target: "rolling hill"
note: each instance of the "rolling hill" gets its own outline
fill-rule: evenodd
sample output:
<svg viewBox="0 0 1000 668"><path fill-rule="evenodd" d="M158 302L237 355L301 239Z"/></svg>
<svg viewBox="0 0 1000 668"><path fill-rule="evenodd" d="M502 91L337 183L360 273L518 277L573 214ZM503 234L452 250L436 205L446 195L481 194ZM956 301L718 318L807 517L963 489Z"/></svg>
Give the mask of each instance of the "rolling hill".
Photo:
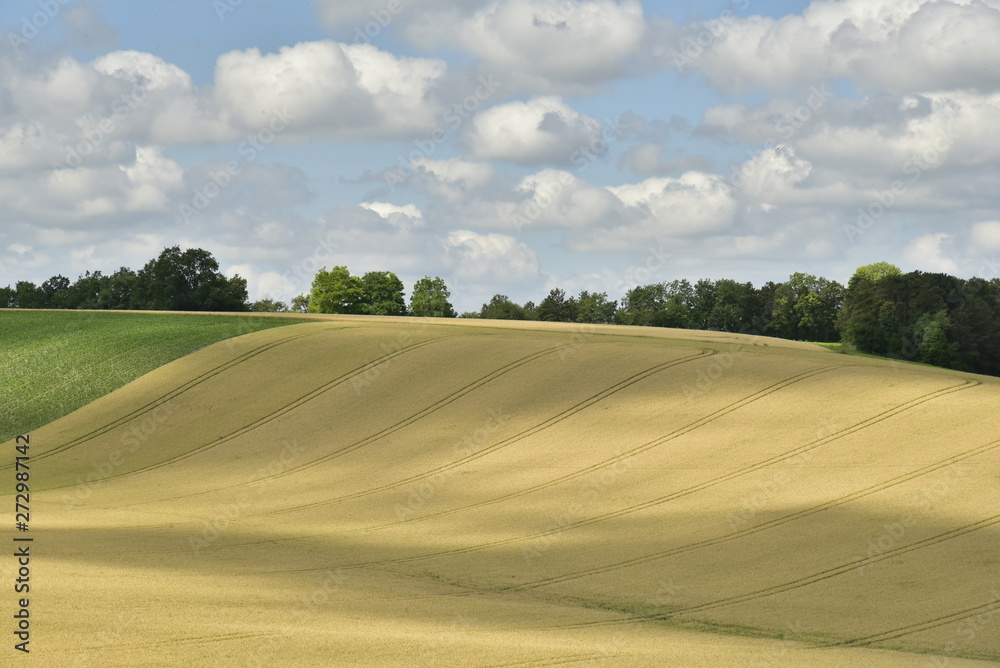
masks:
<svg viewBox="0 0 1000 668"><path fill-rule="evenodd" d="M100 666L568 665L691 666L975 666L1000 660L1000 585L996 585L1000 523L996 499L1000 473L1000 379L829 352L811 344L709 332L419 319L317 317L311 322L252 333L184 356L31 433L32 652L25 665ZM0 490L13 525L14 443L0 462ZM12 583L17 564L0 559L0 577Z"/></svg>

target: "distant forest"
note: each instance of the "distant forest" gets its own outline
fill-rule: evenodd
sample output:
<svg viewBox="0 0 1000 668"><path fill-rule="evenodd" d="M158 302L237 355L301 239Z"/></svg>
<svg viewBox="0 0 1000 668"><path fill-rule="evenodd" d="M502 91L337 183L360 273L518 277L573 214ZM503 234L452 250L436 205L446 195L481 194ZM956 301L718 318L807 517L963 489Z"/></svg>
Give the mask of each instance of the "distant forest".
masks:
<svg viewBox="0 0 1000 668"><path fill-rule="evenodd" d="M759 287L726 279L653 283L632 288L619 300L609 299L608 294L585 291L570 297L562 289L553 289L538 303L519 304L498 293L477 312L465 313L460 317L647 326L721 331L817 342L839 342L860 352L961 370L1000 376L1000 279L962 279L941 273L904 272L887 262L859 267L846 287L835 281L798 272L782 283L768 282ZM393 272L379 271L353 277L345 266L318 271L309 294L296 297L290 306L271 298L249 303L245 278L223 276L210 252L200 249L180 250L177 246L167 249L137 272L124 267L110 275L89 271L73 282L58 274L38 286L25 281L0 289L0 308L300 312L439 317L456 317L444 279L425 277L415 283L407 306L403 284Z"/></svg>

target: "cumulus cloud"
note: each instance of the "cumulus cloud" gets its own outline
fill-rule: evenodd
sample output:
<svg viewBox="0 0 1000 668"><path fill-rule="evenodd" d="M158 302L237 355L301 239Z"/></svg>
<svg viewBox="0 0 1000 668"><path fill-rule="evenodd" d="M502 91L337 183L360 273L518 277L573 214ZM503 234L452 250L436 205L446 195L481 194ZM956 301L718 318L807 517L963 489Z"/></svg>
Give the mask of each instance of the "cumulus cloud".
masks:
<svg viewBox="0 0 1000 668"><path fill-rule="evenodd" d="M626 169L640 176L659 176L694 171L706 171L712 167L712 161L704 156L689 155L679 152L670 156L663 145L652 142L647 142L632 147L623 153L619 161L619 166Z"/></svg>
<svg viewBox="0 0 1000 668"><path fill-rule="evenodd" d="M389 222L397 227L414 226L421 227L425 225L424 214L416 205L411 204L400 206L389 203L379 202L364 202L359 205L376 213Z"/></svg>
<svg viewBox="0 0 1000 668"><path fill-rule="evenodd" d="M950 273L954 274L958 269L957 263L948 256L953 239L951 235L944 233L937 233L921 236L910 243L905 250L904 256L907 262L911 264L917 270L933 272Z"/></svg>
<svg viewBox="0 0 1000 668"><path fill-rule="evenodd" d="M508 235L496 234L483 235L470 230L457 230L448 234L444 241L445 251L454 266L453 272L460 279L475 283L492 285L497 284L523 283L535 280L539 272L539 259L536 253L526 244Z"/></svg>
<svg viewBox="0 0 1000 668"><path fill-rule="evenodd" d="M517 192L528 196L518 208L515 223L520 228L573 228L581 230L603 225L623 224L627 221L626 205L616 194L606 187L591 184L571 173L562 170L548 169L525 177L517 186Z"/></svg>
<svg viewBox="0 0 1000 668"><path fill-rule="evenodd" d="M970 67L970 62L995 63L1000 57L1000 44L992 37L1000 31L1000 4L993 0L848 0L812 2L803 12L778 19L756 16L729 19L720 30L721 35L685 63L704 74L714 85L730 91L760 86L773 90L784 90L824 80L851 77L864 87L901 93L939 90L970 89L989 91L1000 89L1000 72L994 67Z"/></svg>
<svg viewBox="0 0 1000 668"><path fill-rule="evenodd" d="M422 12L407 25L404 34L411 42L423 48L432 49L442 45L457 47L477 57L485 70L509 74L514 86L546 92L579 92L588 91L625 73L642 48L647 29L642 4L637 0L586 0L578 3L561 0L495 0L474 11L448 10Z"/></svg>
<svg viewBox="0 0 1000 668"><path fill-rule="evenodd" d="M447 71L446 63L437 59L399 57L367 44L349 45L327 41L306 43L283 48L276 54L263 54L256 48L224 54L217 61L214 95L219 108L239 127L252 129L264 126L281 110L294 118L292 132L298 135L317 133L335 138L350 139L397 136L431 127L441 108L427 102L430 92Z"/></svg>
<svg viewBox="0 0 1000 668"><path fill-rule="evenodd" d="M582 155L582 151L607 149L603 140L601 123L568 107L560 97L547 96L534 98L526 102L513 102L493 107L480 113L474 119L465 139L474 157L487 160L494 159L529 165L546 163L567 164Z"/></svg>
<svg viewBox="0 0 1000 668"><path fill-rule="evenodd" d="M990 221L975 224L972 228L970 237L973 245L973 253L990 252L1000 252L1000 222L996 221Z"/></svg>

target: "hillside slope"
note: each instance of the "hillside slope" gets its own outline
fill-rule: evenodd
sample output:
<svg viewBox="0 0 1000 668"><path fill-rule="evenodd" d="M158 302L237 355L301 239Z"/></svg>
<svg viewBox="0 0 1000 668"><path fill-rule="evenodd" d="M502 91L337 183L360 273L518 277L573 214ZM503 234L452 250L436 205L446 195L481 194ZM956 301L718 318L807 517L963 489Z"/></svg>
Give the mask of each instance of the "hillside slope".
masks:
<svg viewBox="0 0 1000 668"><path fill-rule="evenodd" d="M1000 402L1000 379L834 354L813 346L753 337L657 330L332 317L249 335L187 355L31 434L32 530L37 536L32 605L36 616L32 658L40 665L160 666L299 665L439 665L928 666L948 658L948 666L983 665L1000 657L1000 589L995 589L1000 518L995 500L1000 468L1000 429L992 412ZM13 491L12 454L0 462L0 493ZM0 560L1 577L13 580L13 563Z"/></svg>
<svg viewBox="0 0 1000 668"><path fill-rule="evenodd" d="M293 324L299 320L291 315L222 314L60 310L22 310L0 309L0 403L5 408L0 415L0 440L6 440L21 432L41 426L72 411L160 366L209 344L268 328Z"/></svg>

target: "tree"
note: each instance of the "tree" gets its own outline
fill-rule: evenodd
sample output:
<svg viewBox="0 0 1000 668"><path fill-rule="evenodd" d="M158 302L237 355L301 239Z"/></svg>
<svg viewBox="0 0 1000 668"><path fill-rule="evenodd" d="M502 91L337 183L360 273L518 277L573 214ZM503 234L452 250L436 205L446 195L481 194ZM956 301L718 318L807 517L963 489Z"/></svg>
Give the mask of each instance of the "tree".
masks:
<svg viewBox="0 0 1000 668"><path fill-rule="evenodd" d="M61 275L56 275L43 282L39 289L43 296L44 304L41 308L58 309L62 309L75 308L75 304L71 303L71 298L70 289L71 283L69 279Z"/></svg>
<svg viewBox="0 0 1000 668"><path fill-rule="evenodd" d="M616 314L616 319L620 324L640 326L669 326L667 308L669 297L666 285L661 283L635 287L627 292L622 301L621 307Z"/></svg>
<svg viewBox="0 0 1000 668"><path fill-rule="evenodd" d="M453 318L457 315L452 305L449 301L450 293L443 279L439 277L433 278L426 276L415 282L410 301L410 314L419 317L434 317Z"/></svg>
<svg viewBox="0 0 1000 668"><path fill-rule="evenodd" d="M398 277L393 272L383 271L381 272L368 272L361 278L362 312L373 315L405 316L407 312L404 296L404 286Z"/></svg>
<svg viewBox="0 0 1000 668"><path fill-rule="evenodd" d="M316 274L312 284L312 290L309 297L308 313L355 314L362 313L363 296L362 291L361 279L351 275L346 266L337 266L327 272L325 267Z"/></svg>
<svg viewBox="0 0 1000 668"><path fill-rule="evenodd" d="M0 288L0 309L17 308L17 294L15 290L8 286L6 287Z"/></svg>
<svg viewBox="0 0 1000 668"><path fill-rule="evenodd" d="M69 288L69 301L75 309L102 309L100 298L101 292L107 280L100 271L93 272L87 271Z"/></svg>
<svg viewBox="0 0 1000 668"><path fill-rule="evenodd" d="M897 266L884 261L858 267L852 277L852 281L855 279L875 282L889 276L898 276L902 274L901 269Z"/></svg>
<svg viewBox="0 0 1000 668"><path fill-rule="evenodd" d="M246 280L237 275L230 279L220 273L218 263L209 252L199 248L193 248L182 252L178 245L166 249L155 259L150 261L137 275L135 300L139 308L155 310L206 311L246 311L248 307Z"/></svg>
<svg viewBox="0 0 1000 668"><path fill-rule="evenodd" d="M524 308L512 301L505 295L495 294L489 303L482 306L480 313L480 317L484 319L511 320L526 320L526 316Z"/></svg>
<svg viewBox="0 0 1000 668"><path fill-rule="evenodd" d="M34 283L26 281L20 281L15 284L14 290L18 307L24 309L35 309L48 308L45 299L45 295Z"/></svg>
<svg viewBox="0 0 1000 668"><path fill-rule="evenodd" d="M98 299L99 309L112 309L121 310L142 308L138 303L138 277L136 273L127 267L122 267L110 276L104 279Z"/></svg>
<svg viewBox="0 0 1000 668"><path fill-rule="evenodd" d="M925 314L918 319L914 329L918 342L918 353L920 361L929 364L940 366L950 366L953 360L953 348L948 339L948 334L951 324L946 311L940 311L933 314Z"/></svg>
<svg viewBox="0 0 1000 668"><path fill-rule="evenodd" d="M304 313L308 311L309 299L308 295L300 294L292 299L291 305L289 311L293 312Z"/></svg>
<svg viewBox="0 0 1000 668"><path fill-rule="evenodd" d="M284 312L288 310L287 306L284 302L274 300L270 298L263 299L253 303L250 308L250 311L255 312Z"/></svg>
<svg viewBox="0 0 1000 668"><path fill-rule="evenodd" d="M843 300L843 287L835 281L798 272L791 276L787 282L779 285L774 292L771 329L776 336L789 339L828 342L839 340L836 324L838 313Z"/></svg>
<svg viewBox="0 0 1000 668"><path fill-rule="evenodd" d="M576 322L591 324L609 324L614 322L617 305L617 301L609 301L606 293L591 293L583 290L576 301L577 305L577 311Z"/></svg>
<svg viewBox="0 0 1000 668"><path fill-rule="evenodd" d="M577 312L577 306L576 302L573 298L567 299L565 293L562 289L554 288L548 294L539 304L535 310L539 320L557 322L572 322L576 320Z"/></svg>

